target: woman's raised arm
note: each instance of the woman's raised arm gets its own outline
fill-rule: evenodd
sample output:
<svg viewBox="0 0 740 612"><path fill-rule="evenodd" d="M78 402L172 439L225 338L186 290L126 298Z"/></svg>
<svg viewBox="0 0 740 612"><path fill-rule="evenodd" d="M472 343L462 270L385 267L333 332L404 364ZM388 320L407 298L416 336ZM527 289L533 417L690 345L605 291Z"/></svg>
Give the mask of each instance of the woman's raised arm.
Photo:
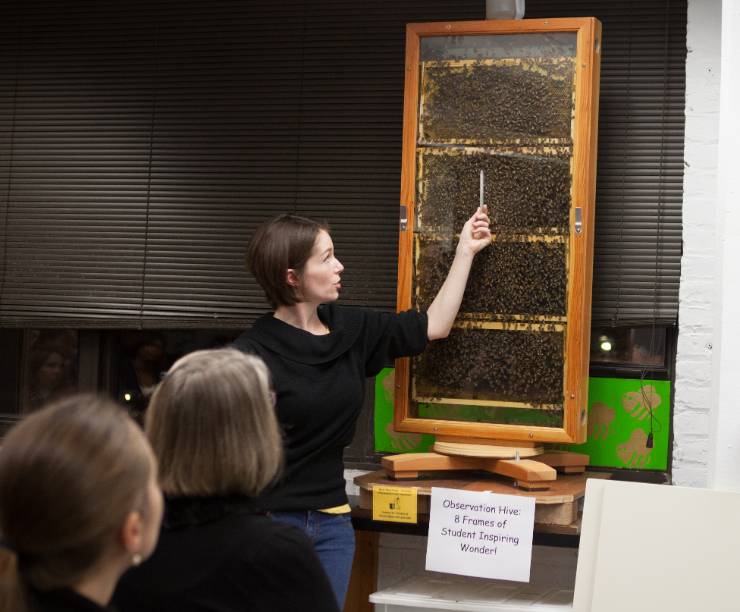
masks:
<svg viewBox="0 0 740 612"><path fill-rule="evenodd" d="M485 206L478 209L474 215L463 226L458 243L455 256L444 283L427 311L428 319L428 336L429 340L444 338L448 336L459 309L467 282L474 257L477 253L490 244L491 238L488 215Z"/></svg>

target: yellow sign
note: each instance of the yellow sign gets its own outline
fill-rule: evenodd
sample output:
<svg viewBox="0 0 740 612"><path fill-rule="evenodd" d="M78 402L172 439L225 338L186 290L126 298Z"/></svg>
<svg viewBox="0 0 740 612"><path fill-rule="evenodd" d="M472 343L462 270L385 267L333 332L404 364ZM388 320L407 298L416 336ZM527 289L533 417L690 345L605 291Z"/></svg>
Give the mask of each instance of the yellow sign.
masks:
<svg viewBox="0 0 740 612"><path fill-rule="evenodd" d="M413 523L417 523L417 487L403 487L379 485L375 485L372 489L373 495L373 520L378 520L392 522Z"/></svg>

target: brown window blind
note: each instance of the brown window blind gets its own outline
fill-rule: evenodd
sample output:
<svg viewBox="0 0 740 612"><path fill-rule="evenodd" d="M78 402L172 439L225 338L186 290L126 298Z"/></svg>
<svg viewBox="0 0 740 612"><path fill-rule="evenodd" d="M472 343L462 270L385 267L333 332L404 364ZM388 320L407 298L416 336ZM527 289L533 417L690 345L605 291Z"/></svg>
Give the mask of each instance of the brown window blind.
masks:
<svg viewBox="0 0 740 612"><path fill-rule="evenodd" d="M683 171L687 2L683 0L621 0L552 2L547 0L527 0L527 17L558 17L592 15L602 20L603 32L597 177L592 320L594 324L624 326L646 324L673 325L677 322L682 232Z"/></svg>
<svg viewBox="0 0 740 612"><path fill-rule="evenodd" d="M242 2L201 0L133 2L28 0L2 3L0 19L0 326L139 327L242 327L266 308L261 293L243 269L244 244L257 223L274 214L289 210L330 221L339 257L345 263L343 302L392 309L395 302L405 23L484 18L483 0L424 0ZM686 2L663 0L592 2L527 0L527 16L596 15L604 24L593 319L613 324L652 321L675 323L680 259Z"/></svg>
<svg viewBox="0 0 740 612"><path fill-rule="evenodd" d="M343 281L345 303L394 308L405 22L425 20L481 18L483 8L478 0L348 2L221 2L209 0L184 0L176 2L19 2L3 5L2 112L4 131L2 166L3 269L0 290L1 325L140 326L167 327L244 325L266 308L261 293L243 269L244 244L257 223L276 213L291 210L330 221L338 252L347 268Z"/></svg>

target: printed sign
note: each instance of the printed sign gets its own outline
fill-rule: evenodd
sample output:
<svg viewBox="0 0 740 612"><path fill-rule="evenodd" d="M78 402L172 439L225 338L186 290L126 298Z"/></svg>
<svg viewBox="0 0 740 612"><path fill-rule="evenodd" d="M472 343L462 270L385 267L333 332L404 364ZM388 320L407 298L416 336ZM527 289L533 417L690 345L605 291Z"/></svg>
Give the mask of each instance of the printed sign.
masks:
<svg viewBox="0 0 740 612"><path fill-rule="evenodd" d="M528 582L530 574L535 507L535 498L442 488L432 488L426 563L426 570L480 577Z"/></svg>
<svg viewBox="0 0 740 612"><path fill-rule="evenodd" d="M374 485L372 489L373 497L373 520L378 520L392 522L413 523L417 522L417 487L400 487L380 485Z"/></svg>

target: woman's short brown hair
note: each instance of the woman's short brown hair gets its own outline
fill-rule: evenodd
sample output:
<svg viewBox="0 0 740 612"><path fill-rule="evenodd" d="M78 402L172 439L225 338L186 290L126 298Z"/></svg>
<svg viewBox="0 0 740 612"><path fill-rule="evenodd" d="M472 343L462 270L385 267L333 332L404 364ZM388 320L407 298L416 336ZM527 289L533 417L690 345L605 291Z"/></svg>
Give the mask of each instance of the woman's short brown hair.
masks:
<svg viewBox="0 0 740 612"><path fill-rule="evenodd" d="M267 367L260 358L232 349L199 350L183 357L174 364L153 394L146 416L146 430L159 463L159 478L162 489L166 494L196 496L242 494L254 497L271 482L280 468L282 459L282 442L275 414Z"/></svg>
<svg viewBox="0 0 740 612"><path fill-rule="evenodd" d="M317 237L320 231L329 231L328 226L308 218L290 214L283 214L267 221L257 229L250 242L247 252L247 267L264 291L267 299L273 308L293 305L300 301L296 289L287 283L286 273L289 268L300 272L311 254Z"/></svg>
<svg viewBox="0 0 740 612"><path fill-rule="evenodd" d="M56 402L28 416L8 433L0 451L0 526L6 546L17 555L15 559L3 551L0 557L0 600L6 601L26 583L40 590L71 586L87 574L106 553L130 511L145 511L148 488L154 468L153 456L143 433L122 408L107 399L88 394L77 394ZM17 602L12 610L22 610L24 606ZM20 569L23 580L14 571L14 566Z"/></svg>

